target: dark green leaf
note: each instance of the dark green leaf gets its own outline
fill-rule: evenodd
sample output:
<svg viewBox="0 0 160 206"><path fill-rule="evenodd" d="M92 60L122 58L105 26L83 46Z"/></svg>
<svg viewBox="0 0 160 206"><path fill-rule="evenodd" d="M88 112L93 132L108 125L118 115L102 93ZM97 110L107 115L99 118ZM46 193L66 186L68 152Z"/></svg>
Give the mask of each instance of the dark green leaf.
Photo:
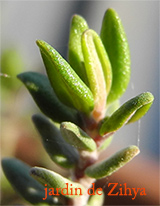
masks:
<svg viewBox="0 0 160 206"><path fill-rule="evenodd" d="M39 73L33 72L26 72L19 74L18 77L24 84L32 96L34 100L42 112L49 117L54 121L59 122L66 121L70 121L75 123L78 124L78 116L77 111L68 107L59 101L59 100L55 94L53 89L52 88L48 79L45 75Z"/></svg>
<svg viewBox="0 0 160 206"><path fill-rule="evenodd" d="M53 161L59 165L63 167L68 168L74 167L78 160L78 154L71 145L64 141L58 128L55 126L47 119L44 116L40 115L34 115L32 118L35 125L42 139L42 142L47 152Z"/></svg>
<svg viewBox="0 0 160 206"><path fill-rule="evenodd" d="M53 206L54 200L51 196L48 196L46 200L41 199L43 198L45 193L44 188L42 185L29 175L30 168L29 166L17 159L13 158L5 158L3 159L2 160L2 167L5 174L7 178L16 191L26 200L33 204L44 203L46 203Z"/></svg>

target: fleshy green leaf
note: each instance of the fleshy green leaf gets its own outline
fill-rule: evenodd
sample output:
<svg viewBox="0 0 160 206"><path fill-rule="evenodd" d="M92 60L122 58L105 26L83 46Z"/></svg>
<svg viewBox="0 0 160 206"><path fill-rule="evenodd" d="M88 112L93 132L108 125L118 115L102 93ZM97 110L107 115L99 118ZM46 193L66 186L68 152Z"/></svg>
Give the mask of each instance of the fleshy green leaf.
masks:
<svg viewBox="0 0 160 206"><path fill-rule="evenodd" d="M84 194L84 189L82 185L78 183L73 182L68 179L63 177L55 172L43 168L37 167L33 167L30 172L31 176L33 177L42 184L47 184L47 187L56 189L57 188L61 188L58 191L59 194L64 195L69 198L74 198L80 196ZM66 189L63 188L67 188L68 189ZM76 192L77 189L77 194ZM71 189L72 187L72 191Z"/></svg>
<svg viewBox="0 0 160 206"><path fill-rule="evenodd" d="M103 206L103 201L104 203L105 196L103 191L96 190L95 194L96 193L97 194L90 196L90 197L88 201L87 206Z"/></svg>
<svg viewBox="0 0 160 206"><path fill-rule="evenodd" d="M96 145L93 139L80 128L76 125L70 122L63 122L60 127L61 133L63 137L67 142L75 147L79 150L94 151L96 149Z"/></svg>
<svg viewBox="0 0 160 206"><path fill-rule="evenodd" d="M108 9L105 14L103 20L102 24L101 33L100 35L103 43L108 54L112 67L113 77L111 90L107 100L108 103L111 103L116 100L120 98L121 96L125 91L128 85L130 78L130 53L128 43L124 29L120 19L117 13L112 9Z"/></svg>
<svg viewBox="0 0 160 206"><path fill-rule="evenodd" d="M117 110L111 115L111 117L106 119L106 122L105 120L100 128L100 132L99 130L101 136L111 134L115 132L119 129L124 125L129 122L133 122L137 120L143 116L149 109L153 102L154 98L152 94L148 92L144 93L143 93L133 98L125 103Z"/></svg>
<svg viewBox="0 0 160 206"><path fill-rule="evenodd" d="M82 38L82 49L84 58L84 62L86 69L87 77L88 75L89 86L93 94L94 98L95 105L94 109L93 114L96 118L104 114L106 105L107 93L109 93L109 91L111 86L112 78L112 74L111 67L107 54L103 45L100 38L96 32L90 29L88 29L83 33Z"/></svg>
<svg viewBox="0 0 160 206"><path fill-rule="evenodd" d="M150 100L147 100L151 102L149 103L144 105L139 109L135 112L135 114L131 117L127 123L128 125L128 123L132 123L138 120L146 114L150 108L153 103L154 99L153 95L150 93L147 94L150 95ZM148 97L149 99L149 96Z"/></svg>
<svg viewBox="0 0 160 206"><path fill-rule="evenodd" d="M8 180L17 192L26 200L33 204L44 203L48 203L49 205L53 205L54 201L54 199L50 196L48 196L46 200L41 199L44 197L44 187L38 182L33 178L29 175L30 168L29 166L17 159L13 158L5 158L3 159L2 160L2 167L5 174Z"/></svg>
<svg viewBox="0 0 160 206"><path fill-rule="evenodd" d="M85 174L89 176L90 177L97 179L100 179L104 177L109 176L113 173L115 172L122 167L127 163L130 161L140 152L138 147L133 145L134 146L130 146L118 152L112 156L108 159L101 162L88 167L85 171Z"/></svg>
<svg viewBox="0 0 160 206"><path fill-rule="evenodd" d="M82 34L87 28L88 30L88 26L87 23L84 18L78 15L74 15L72 18L70 30L69 45L69 51L68 56L69 62L71 66L82 80L87 84L88 84L87 76L86 73L84 63L83 52L82 54L81 39Z"/></svg>
<svg viewBox="0 0 160 206"><path fill-rule="evenodd" d="M61 56L57 51L48 44L41 40L37 40L37 45L39 46L42 57L47 71L48 76L52 86L53 87L56 94L61 101L68 106L73 107L82 112L88 114L93 110L94 104L93 96L90 90L83 82L71 67Z"/></svg>
<svg viewBox="0 0 160 206"><path fill-rule="evenodd" d="M77 163L78 159L78 155L74 148L66 142L64 140L62 137L60 132L58 128L55 126L47 119L44 116L40 115L34 115L32 118L35 125L42 139L43 146L44 146L51 159L56 163L61 166L66 168L70 168L74 166Z"/></svg>
<svg viewBox="0 0 160 206"><path fill-rule="evenodd" d="M77 111L68 107L61 102L59 100L55 94L53 89L52 88L48 79L45 75L39 73L33 72L25 72L23 73L22 73L17 76L24 84L32 96L34 100L40 109L45 115L49 117L54 121L59 122L66 121L70 121L75 123L78 124L78 116Z"/></svg>

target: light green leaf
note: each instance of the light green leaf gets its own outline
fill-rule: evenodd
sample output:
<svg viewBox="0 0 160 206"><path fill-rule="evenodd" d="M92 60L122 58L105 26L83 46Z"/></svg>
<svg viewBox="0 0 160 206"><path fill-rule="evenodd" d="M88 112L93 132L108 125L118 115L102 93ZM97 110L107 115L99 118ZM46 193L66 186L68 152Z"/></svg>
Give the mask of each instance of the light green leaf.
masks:
<svg viewBox="0 0 160 206"><path fill-rule="evenodd" d="M143 93L133 98L125 103L108 118L103 122L101 128L100 126L100 131L99 131L101 136L105 135L109 136L108 135L113 133L115 132L130 121L131 122L133 122L137 120L143 116L148 111L150 107L153 102L154 98L152 94L148 92L144 93Z"/></svg>
<svg viewBox="0 0 160 206"><path fill-rule="evenodd" d="M105 196L103 191L99 191L97 187L97 189L95 193L97 194L90 196L90 197L88 201L87 206L103 206L103 201L104 203Z"/></svg>
<svg viewBox="0 0 160 206"><path fill-rule="evenodd" d="M21 161L17 159L13 158L5 158L3 159L2 160L2 166L4 173L9 181L13 187L23 198L31 203L36 205L40 203L45 203L53 206L54 200L51 196L48 196L46 200L41 199L44 197L44 188L42 185L29 175L30 167Z"/></svg>
<svg viewBox="0 0 160 206"><path fill-rule="evenodd" d="M135 112L135 113L127 123L128 125L128 123L132 123L138 120L146 114L150 108L153 103L154 99L153 95L151 93L150 95L150 99L151 97L150 103L147 104L142 107Z"/></svg>
<svg viewBox="0 0 160 206"><path fill-rule="evenodd" d="M103 43L108 54L112 67L113 76L112 85L107 101L109 104L116 100L120 98L121 96L125 91L128 85L130 78L130 53L128 43L124 29L120 19L117 13L112 9L108 9L105 14L103 20L102 24L101 33L100 35Z"/></svg>
<svg viewBox="0 0 160 206"><path fill-rule="evenodd" d="M94 104L93 96L90 90L83 82L78 76L68 63L64 60L58 52L48 44L45 42L41 40L37 40L37 45L39 46L42 57L46 68L49 79L54 90L56 94L61 101L68 106L75 108L80 111L88 115L93 110Z"/></svg>
<svg viewBox="0 0 160 206"><path fill-rule="evenodd" d="M90 29L88 29L83 33L82 38L82 48L84 59L84 63L85 65L89 83L89 87L93 93L95 105L93 113L93 115L96 119L100 117L104 114L106 106L107 93L109 93L111 85L112 79L112 74L111 67L107 54L103 45L100 38L96 32Z"/></svg>
<svg viewBox="0 0 160 206"><path fill-rule="evenodd" d="M64 195L69 198L74 198L83 195L85 190L84 189L82 185L78 183L73 182L66 178L65 178L57 173L44 168L37 167L33 167L30 171L31 176L33 177L42 184L44 185L47 184L47 187L57 189L55 188L59 188L58 193L62 195ZM64 189L65 188L67 189Z"/></svg>
<svg viewBox="0 0 160 206"><path fill-rule="evenodd" d="M70 121L76 123L77 125L79 121L78 119L78 115L76 110L70 108L65 105L60 101L59 100L55 94L53 88L52 88L48 79L45 75L39 73L33 72L25 72L23 73L22 73L17 76L24 84L32 96L34 100L40 109L45 115L49 117L54 121L59 122L59 123L63 121Z"/></svg>
<svg viewBox="0 0 160 206"><path fill-rule="evenodd" d="M51 123L48 119L41 115L34 115L32 118L33 121L41 137L43 145L50 157L54 162L61 166L65 168L72 168L77 163L78 159L78 154L73 147L66 142L64 141L58 128Z"/></svg>
<svg viewBox="0 0 160 206"><path fill-rule="evenodd" d="M70 122L62 122L60 128L61 133L63 137L68 143L72 145L79 150L94 151L96 148L96 144L93 139L80 128L76 125Z"/></svg>
<svg viewBox="0 0 160 206"><path fill-rule="evenodd" d="M88 30L88 26L87 23L84 18L78 15L74 15L72 18L70 30L69 43L69 51L68 56L69 62L71 66L82 80L88 85L88 81L85 69L84 63L83 52L82 54L81 39L82 34L87 28Z"/></svg>
<svg viewBox="0 0 160 206"><path fill-rule="evenodd" d="M115 172L122 167L127 163L130 161L140 152L138 147L133 145L134 146L130 146L118 152L106 160L105 160L101 162L88 167L85 171L85 174L90 177L97 179L100 179L104 177L109 176L113 173Z"/></svg>

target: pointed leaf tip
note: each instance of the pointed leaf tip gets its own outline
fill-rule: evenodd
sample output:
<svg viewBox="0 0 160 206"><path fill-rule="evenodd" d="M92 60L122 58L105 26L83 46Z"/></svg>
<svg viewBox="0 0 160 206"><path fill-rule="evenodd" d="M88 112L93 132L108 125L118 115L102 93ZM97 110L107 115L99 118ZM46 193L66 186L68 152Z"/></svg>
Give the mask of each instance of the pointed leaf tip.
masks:
<svg viewBox="0 0 160 206"><path fill-rule="evenodd" d="M68 106L75 108L80 111L88 115L93 110L94 104L93 96L91 91L79 77L67 62L55 49L45 42L41 40L37 40L37 44L40 50L47 73L51 84L57 96L62 102Z"/></svg>
<svg viewBox="0 0 160 206"><path fill-rule="evenodd" d="M79 15L74 15L72 18L70 29L69 44L68 56L69 62L71 66L78 75L83 81L84 82L88 85L88 80L86 74L84 63L83 52L82 54L81 37L82 35L85 30L89 28L88 27L87 23L85 19Z"/></svg>

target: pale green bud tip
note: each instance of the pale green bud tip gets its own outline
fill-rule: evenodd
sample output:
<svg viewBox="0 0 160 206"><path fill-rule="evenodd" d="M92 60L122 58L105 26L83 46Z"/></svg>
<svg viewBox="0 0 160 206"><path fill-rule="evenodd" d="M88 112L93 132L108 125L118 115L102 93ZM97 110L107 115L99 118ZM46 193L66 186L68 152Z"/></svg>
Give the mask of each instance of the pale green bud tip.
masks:
<svg viewBox="0 0 160 206"><path fill-rule="evenodd" d="M134 157L140 153L140 151L138 147L134 145L131 146L127 149L124 150L124 158L125 162L127 162Z"/></svg>
<svg viewBox="0 0 160 206"><path fill-rule="evenodd" d="M149 92L146 92L142 94L142 98L144 95L144 99L147 101L148 99L148 102L152 102L154 99L154 98L153 94Z"/></svg>
<svg viewBox="0 0 160 206"><path fill-rule="evenodd" d="M41 43L44 41L40 40L36 40L36 43L38 46L42 44Z"/></svg>

